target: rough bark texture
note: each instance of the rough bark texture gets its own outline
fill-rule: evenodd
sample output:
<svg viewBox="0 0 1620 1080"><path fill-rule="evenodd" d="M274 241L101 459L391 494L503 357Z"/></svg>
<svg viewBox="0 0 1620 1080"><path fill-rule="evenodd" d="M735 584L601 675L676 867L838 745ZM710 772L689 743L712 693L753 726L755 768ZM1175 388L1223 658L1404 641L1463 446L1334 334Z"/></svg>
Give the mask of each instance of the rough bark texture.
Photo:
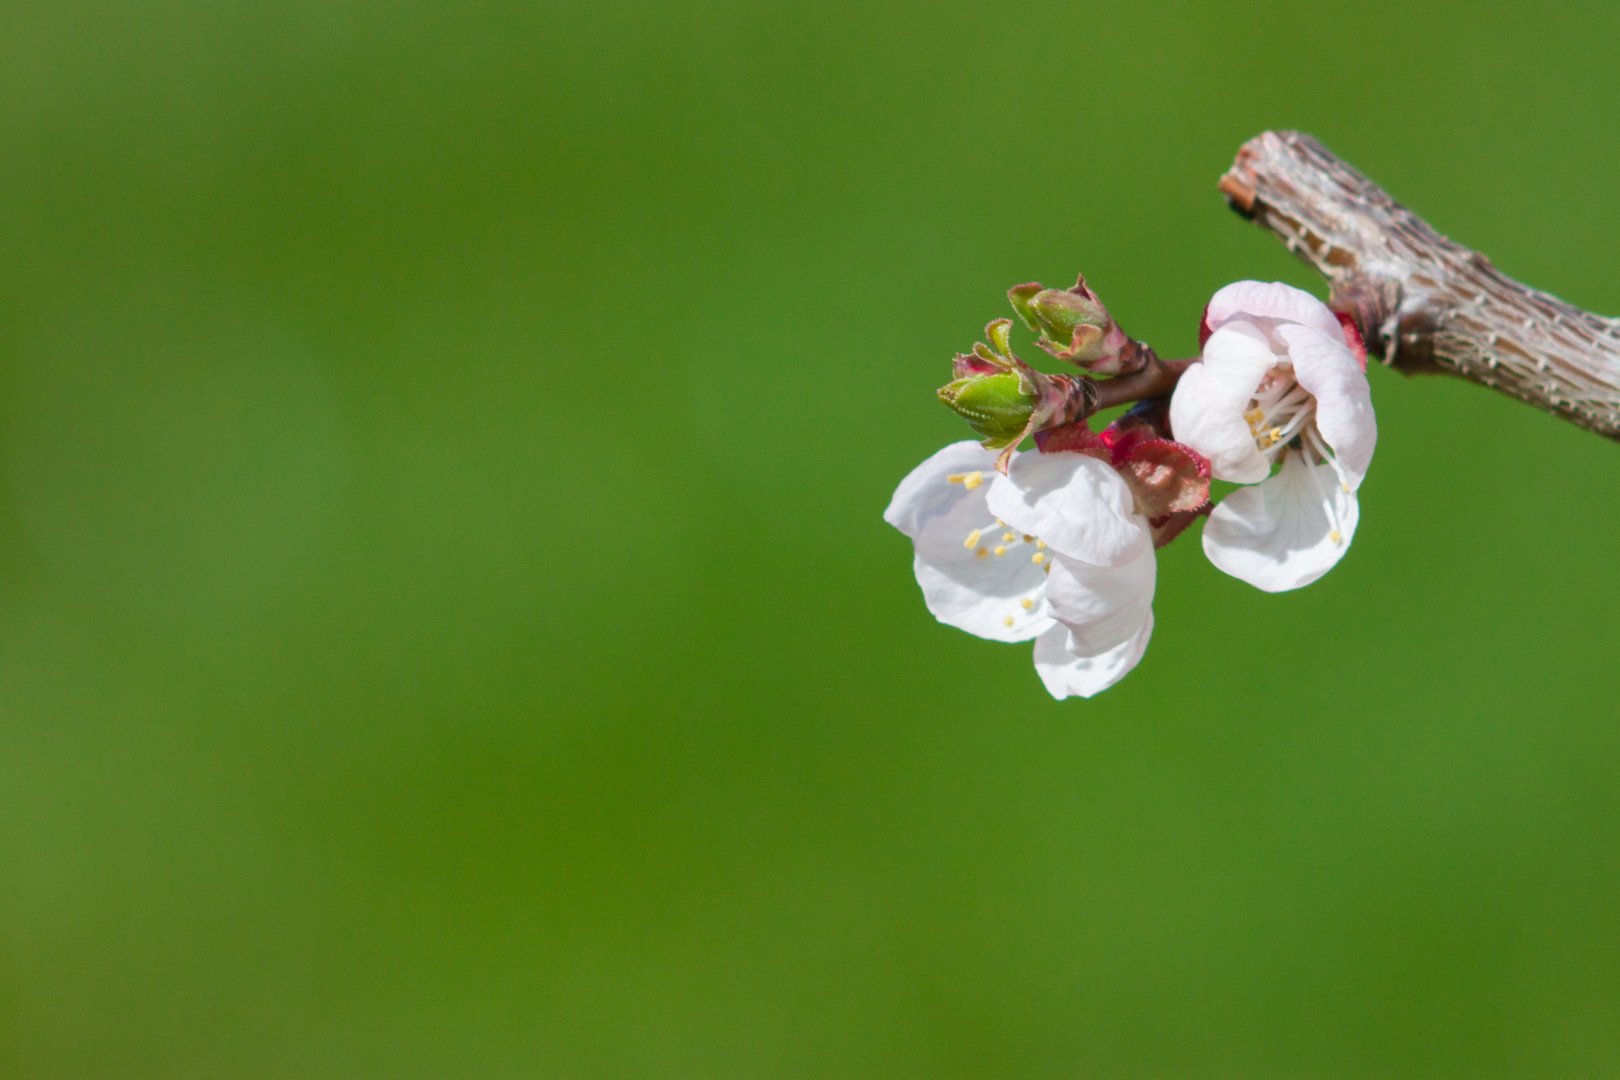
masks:
<svg viewBox="0 0 1620 1080"><path fill-rule="evenodd" d="M1331 283L1330 305L1355 317L1371 352L1402 373L1450 373L1487 385L1611 438L1620 438L1620 321L1595 315L1504 276L1483 256L1444 237L1309 135L1273 130L1246 142L1220 186L1236 211L1270 230Z"/></svg>

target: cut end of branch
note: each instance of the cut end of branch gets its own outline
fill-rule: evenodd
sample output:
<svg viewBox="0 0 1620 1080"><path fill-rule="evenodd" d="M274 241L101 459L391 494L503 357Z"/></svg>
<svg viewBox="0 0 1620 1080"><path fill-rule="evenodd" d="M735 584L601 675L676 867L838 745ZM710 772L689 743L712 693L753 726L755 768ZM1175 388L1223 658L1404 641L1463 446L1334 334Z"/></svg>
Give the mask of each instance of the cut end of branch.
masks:
<svg viewBox="0 0 1620 1080"><path fill-rule="evenodd" d="M1247 184L1232 172L1228 172L1221 179L1217 187L1227 196L1230 207L1246 217L1252 216L1257 192L1254 188Z"/></svg>

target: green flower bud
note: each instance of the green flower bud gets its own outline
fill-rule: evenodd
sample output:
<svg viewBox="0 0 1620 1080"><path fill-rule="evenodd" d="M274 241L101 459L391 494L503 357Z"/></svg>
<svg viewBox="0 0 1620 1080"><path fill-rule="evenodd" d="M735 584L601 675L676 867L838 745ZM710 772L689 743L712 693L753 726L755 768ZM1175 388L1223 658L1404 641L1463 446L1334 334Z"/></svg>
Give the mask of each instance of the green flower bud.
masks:
<svg viewBox="0 0 1620 1080"><path fill-rule="evenodd" d="M996 449L1015 445L1026 433L1038 403L1038 395L1018 373L973 376L955 380L938 391L939 398L965 420L974 431L982 437L987 448Z"/></svg>
<svg viewBox="0 0 1620 1080"><path fill-rule="evenodd" d="M1043 288L1039 283L1028 283L1009 290L1008 295L1012 305L1029 328L1040 335L1039 346L1057 358L1074 362L1102 374L1121 374L1127 365L1119 359L1128 339L1114 322L1098 296L1086 285L1082 275L1073 288L1065 290Z"/></svg>
<svg viewBox="0 0 1620 1080"><path fill-rule="evenodd" d="M1042 289L1023 299L1020 312L1032 329L1057 342L1069 343L1077 329L1084 328L1092 332L1092 336L1099 338L1110 322L1106 308L1089 297L1068 290Z"/></svg>

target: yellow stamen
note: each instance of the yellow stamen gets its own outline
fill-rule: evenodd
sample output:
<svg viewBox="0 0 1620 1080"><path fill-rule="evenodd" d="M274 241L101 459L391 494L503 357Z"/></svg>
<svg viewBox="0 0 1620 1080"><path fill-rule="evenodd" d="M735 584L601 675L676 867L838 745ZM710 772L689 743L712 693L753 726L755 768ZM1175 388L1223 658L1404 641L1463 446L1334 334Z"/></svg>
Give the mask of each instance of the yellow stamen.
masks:
<svg viewBox="0 0 1620 1080"><path fill-rule="evenodd" d="M1342 539L1341 533L1336 530L1331 532L1330 533L1330 540L1335 543L1339 543Z"/></svg>
<svg viewBox="0 0 1620 1080"><path fill-rule="evenodd" d="M1045 549L1047 546L1044 541L1038 540L1037 539L1036 544L1037 548L1041 549Z"/></svg>
<svg viewBox="0 0 1620 1080"><path fill-rule="evenodd" d="M998 556L1004 556L1006 553L1006 547L999 545L993 549L994 554Z"/></svg>
<svg viewBox="0 0 1620 1080"><path fill-rule="evenodd" d="M1004 626L1009 627L1013 625L1015 620L1012 616L1008 616L1003 619Z"/></svg>
<svg viewBox="0 0 1620 1080"><path fill-rule="evenodd" d="M973 471L965 476L962 482L965 488L970 491L976 489L983 481L983 473L980 471Z"/></svg>
<svg viewBox="0 0 1620 1080"><path fill-rule="evenodd" d="M960 473L955 474L949 474L946 478L948 483L955 484L965 482L966 474Z"/></svg>
<svg viewBox="0 0 1620 1080"><path fill-rule="evenodd" d="M975 529L966 538L963 545L965 548L972 549L978 544L981 536L981 530Z"/></svg>
<svg viewBox="0 0 1620 1080"><path fill-rule="evenodd" d="M1004 529L1009 527L1004 521L998 517L996 520L996 524Z"/></svg>
<svg viewBox="0 0 1620 1080"><path fill-rule="evenodd" d="M1037 565L1042 564L1045 560L1045 555L1039 551L1032 555L1032 562Z"/></svg>
<svg viewBox="0 0 1620 1080"><path fill-rule="evenodd" d="M1034 603L1033 599L1026 598L1021 601L1021 605L1024 610L1032 610Z"/></svg>
<svg viewBox="0 0 1620 1080"><path fill-rule="evenodd" d="M1005 542L1010 543L1016 540L1016 534L1009 532L1004 532L1002 539Z"/></svg>
<svg viewBox="0 0 1620 1080"><path fill-rule="evenodd" d="M1023 534L1023 540L1026 542L1032 542L1036 539L1033 535L1027 534Z"/></svg>
<svg viewBox="0 0 1620 1080"><path fill-rule="evenodd" d="M981 559L985 558L990 554L987 548L980 546L975 553L976 557Z"/></svg>
<svg viewBox="0 0 1620 1080"><path fill-rule="evenodd" d="M1264 411L1257 407L1247 411L1243 415L1251 430L1251 434L1259 435L1259 424L1264 420L1265 416Z"/></svg>

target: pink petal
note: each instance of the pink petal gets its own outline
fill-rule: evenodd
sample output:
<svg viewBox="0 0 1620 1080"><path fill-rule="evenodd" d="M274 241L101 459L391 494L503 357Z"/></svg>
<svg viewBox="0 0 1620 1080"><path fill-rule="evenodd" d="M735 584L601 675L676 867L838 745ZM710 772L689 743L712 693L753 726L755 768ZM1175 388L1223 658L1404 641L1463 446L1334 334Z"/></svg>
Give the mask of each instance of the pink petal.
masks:
<svg viewBox="0 0 1620 1080"><path fill-rule="evenodd" d="M1265 482L1233 492L1216 506L1203 530L1203 546L1207 556L1221 570L1267 592L1282 592L1310 584L1331 569L1345 555L1358 523L1359 511L1355 496L1341 490L1330 465L1308 465L1299 450L1286 452L1281 470Z"/></svg>
<svg viewBox="0 0 1620 1080"><path fill-rule="evenodd" d="M1220 289L1211 299L1205 313L1204 324L1213 332L1231 319L1244 316L1264 318L1306 325L1336 336L1341 333L1338 319L1328 306L1310 293L1279 282L1267 283L1249 280L1236 282Z"/></svg>
<svg viewBox="0 0 1620 1080"><path fill-rule="evenodd" d="M1270 476L1270 467L1243 415L1261 380L1280 360L1254 328L1242 323L1217 329L1204 348L1204 361L1191 365L1179 381L1170 403L1170 426L1175 439L1209 459L1215 479L1254 484Z"/></svg>
<svg viewBox="0 0 1620 1080"><path fill-rule="evenodd" d="M1367 350L1365 342L1353 317L1347 313L1337 311L1333 312L1339 320L1346 344L1358 362L1363 373L1367 368Z"/></svg>
<svg viewBox="0 0 1620 1080"><path fill-rule="evenodd" d="M1280 326L1276 333L1287 343L1298 383L1316 399L1316 426L1333 452L1351 490L1356 490L1368 470L1378 436L1368 380L1339 333L1325 334L1304 326Z"/></svg>

